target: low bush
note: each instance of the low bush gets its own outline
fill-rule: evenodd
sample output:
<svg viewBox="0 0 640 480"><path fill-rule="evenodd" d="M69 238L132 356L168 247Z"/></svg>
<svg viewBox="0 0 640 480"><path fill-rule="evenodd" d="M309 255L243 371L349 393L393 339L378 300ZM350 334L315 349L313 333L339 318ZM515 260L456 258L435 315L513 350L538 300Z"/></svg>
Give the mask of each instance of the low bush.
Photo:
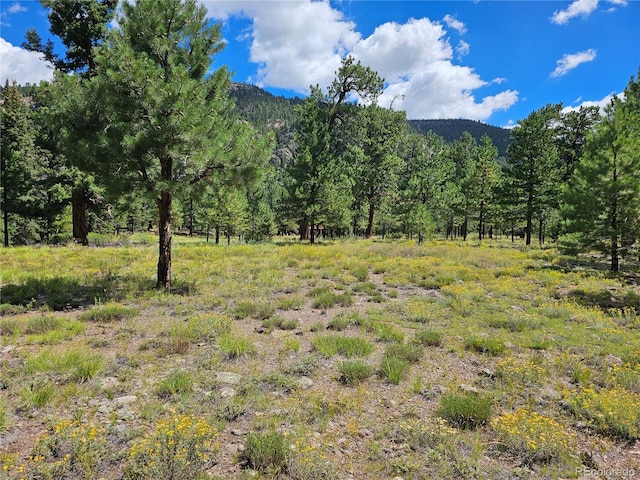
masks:
<svg viewBox="0 0 640 480"><path fill-rule="evenodd" d="M436 414L447 421L454 426L465 429L474 429L487 423L491 416L492 400L491 396L473 392L449 392L442 395Z"/></svg>

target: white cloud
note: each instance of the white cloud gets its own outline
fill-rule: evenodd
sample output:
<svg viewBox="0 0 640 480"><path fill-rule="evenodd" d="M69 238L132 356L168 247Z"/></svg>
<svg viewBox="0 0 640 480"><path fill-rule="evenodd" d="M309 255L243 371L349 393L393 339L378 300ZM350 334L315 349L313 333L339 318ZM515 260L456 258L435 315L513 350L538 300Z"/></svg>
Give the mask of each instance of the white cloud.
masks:
<svg viewBox="0 0 640 480"><path fill-rule="evenodd" d="M559 60L556 61L557 65L554 71L549 76L556 77L562 76L564 75L581 64L592 61L596 58L596 51L593 49L589 49L585 51L572 54L566 54Z"/></svg>
<svg viewBox="0 0 640 480"><path fill-rule="evenodd" d="M8 13L12 13L25 12L27 11L27 8L23 6L18 2L14 2L8 9Z"/></svg>
<svg viewBox="0 0 640 480"><path fill-rule="evenodd" d="M448 14L443 18L443 20L449 28L452 28L458 31L459 34L463 34L466 33L466 27L464 23L456 19L452 16Z"/></svg>
<svg viewBox="0 0 640 480"><path fill-rule="evenodd" d="M244 0L220 2L202 1L207 6L210 17L223 20L237 14L252 21L249 33L250 60L258 65L256 78L248 79L261 86L281 88L306 93L311 84L326 88L332 81L343 57L349 53L385 78L386 88L380 99L380 105L389 106L395 99L394 108L406 110L409 118L467 118L480 120L488 118L494 111L507 109L517 101L518 92L509 89L490 96L476 98L473 91L497 82L485 82L471 67L454 65L452 61L454 50L446 37L446 30L442 23L425 18L409 20L402 24L390 22L378 26L370 36L363 38L353 22L349 21L326 1L259 1ZM467 53L471 45L460 41L455 51L459 56ZM450 27L464 29L464 24L451 22ZM453 17L447 16L444 21L457 22Z"/></svg>
<svg viewBox="0 0 640 480"><path fill-rule="evenodd" d="M574 0L566 10L555 11L551 19L552 22L560 25L563 25L573 18L580 16L587 17L598 8L599 0ZM614 5L614 6L604 11L610 13L616 10L615 6L625 6L628 4L628 0L605 0L609 3Z"/></svg>
<svg viewBox="0 0 640 480"><path fill-rule="evenodd" d="M38 53L28 51L13 45L0 37L0 55L3 59L0 63L0 80L3 86L7 79L11 83L15 80L18 84L23 85L27 83L36 84L43 80L53 80L53 70L48 63L44 61Z"/></svg>
<svg viewBox="0 0 640 480"><path fill-rule="evenodd" d="M590 101L583 101L577 105L573 106L568 106L563 108L562 112L567 113L573 111L578 111L581 107L585 107L596 106L600 108L600 113L604 115L604 108L611 103L611 100L616 96L621 99L624 100L625 97L624 92L618 94L612 93L609 94L600 100ZM581 102L582 98L583 97L579 97L575 103Z"/></svg>
<svg viewBox="0 0 640 480"><path fill-rule="evenodd" d="M566 10L560 10L555 12L551 18L551 22L561 25L566 24L571 19L578 16L588 16L598 7L598 0L574 0Z"/></svg>
<svg viewBox="0 0 640 480"><path fill-rule="evenodd" d="M302 92L308 92L310 85L326 86L331 82L343 56L351 49L360 38L360 34L355 31L355 24L344 19L342 13L332 8L327 2L293 1L267 1L259 2L250 0L230 2L203 2L213 18L224 19L232 15L241 15L251 18L253 22L251 33L250 61L258 64L257 77L249 79L260 86L270 86Z"/></svg>
<svg viewBox="0 0 640 480"><path fill-rule="evenodd" d="M458 58L460 59L464 56L468 54L470 51L470 44L462 40L461 39L456 49L456 53L458 54Z"/></svg>

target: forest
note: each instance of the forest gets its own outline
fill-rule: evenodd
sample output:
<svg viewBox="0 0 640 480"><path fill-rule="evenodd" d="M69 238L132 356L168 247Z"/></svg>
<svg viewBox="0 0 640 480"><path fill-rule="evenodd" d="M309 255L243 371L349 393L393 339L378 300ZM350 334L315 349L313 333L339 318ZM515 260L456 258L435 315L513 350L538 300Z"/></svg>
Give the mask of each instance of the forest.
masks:
<svg viewBox="0 0 640 480"><path fill-rule="evenodd" d="M119 29L106 28L115 15L116 1L75 2L86 10L80 16L66 2L50 2L50 29L67 48L61 56L34 31L27 32L24 47L40 52L55 65L56 76L53 82L21 86L7 82L2 90L1 212L4 246L75 242L87 246L90 233L153 231L159 235L158 288L171 285L171 234L204 235L214 243L239 238L247 242L261 242L283 233L313 243L320 237L371 236L415 238L419 243L431 236L484 240L503 235L526 243L555 241L568 254L597 252L608 256L611 270L618 271L626 259L640 256L640 85L632 75L625 90L601 112L596 106L566 112L561 104L548 104L520 120L508 137L475 133L480 122L468 122L469 130L458 136L435 132L429 121L407 121L405 113L376 105L385 81L373 70L350 57L345 57L330 86L314 86L306 99L275 97L256 87L232 83L226 66L211 72L212 57L223 48L220 25L210 25L203 7L172 0L124 5Z"/></svg>

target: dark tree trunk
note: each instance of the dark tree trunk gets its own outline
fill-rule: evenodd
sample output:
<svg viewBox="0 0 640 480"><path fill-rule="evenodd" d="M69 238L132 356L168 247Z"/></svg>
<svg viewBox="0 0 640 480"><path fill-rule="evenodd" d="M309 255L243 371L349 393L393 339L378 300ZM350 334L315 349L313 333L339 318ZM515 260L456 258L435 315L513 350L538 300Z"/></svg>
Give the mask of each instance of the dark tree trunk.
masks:
<svg viewBox="0 0 640 480"><path fill-rule="evenodd" d="M3 190L3 216L4 238L4 246L7 247L9 246L8 219L7 204L7 197L8 197L6 187Z"/></svg>
<svg viewBox="0 0 640 480"><path fill-rule="evenodd" d="M171 285L171 202L172 204L171 194L167 191L162 191L160 197L156 200L159 212L159 252L157 276L157 288L170 289Z"/></svg>
<svg viewBox="0 0 640 480"><path fill-rule="evenodd" d="M372 238L373 234L374 217L375 213L375 207L373 203L370 203L369 206L368 222L366 232L366 237L368 238Z"/></svg>
<svg viewBox="0 0 640 480"><path fill-rule="evenodd" d="M218 225L216 225L215 230L215 244L218 245L219 245L220 239L220 226Z"/></svg>
<svg viewBox="0 0 640 480"><path fill-rule="evenodd" d="M544 222L543 218L540 218L539 221L539 243L542 245L544 242Z"/></svg>
<svg viewBox="0 0 640 480"><path fill-rule="evenodd" d="M73 237L77 243L84 245L88 245L88 227L86 217L86 212L88 201L86 193L83 188L73 190L71 199L72 211Z"/></svg>
<svg viewBox="0 0 640 480"><path fill-rule="evenodd" d="M479 218L478 233L478 237L479 241L481 241L483 237L484 224L483 223L484 217L483 219L484 209L484 202L480 202Z"/></svg>
<svg viewBox="0 0 640 480"><path fill-rule="evenodd" d="M308 239L308 233L309 235L308 228L308 220L305 218L301 220L299 225L300 229L299 234L299 239L300 241L304 241Z"/></svg>
<svg viewBox="0 0 640 480"><path fill-rule="evenodd" d="M465 214L465 218L462 227L462 232L463 240L465 241L467 240L468 226L468 218Z"/></svg>
<svg viewBox="0 0 640 480"><path fill-rule="evenodd" d="M190 207L189 216L189 235L192 236L194 235L194 226L195 216L193 202L193 198L190 198L190 204L189 209Z"/></svg>
<svg viewBox="0 0 640 480"><path fill-rule="evenodd" d="M311 220L310 225L310 236L309 241L310 239L310 244L314 244L315 242L315 224L314 220Z"/></svg>
<svg viewBox="0 0 640 480"><path fill-rule="evenodd" d="M612 200L611 209L611 271L615 272L619 272L618 233L618 201L617 186L614 186L614 192ZM614 158L613 179L614 185L616 184L618 175L617 176L616 155L614 151Z"/></svg>

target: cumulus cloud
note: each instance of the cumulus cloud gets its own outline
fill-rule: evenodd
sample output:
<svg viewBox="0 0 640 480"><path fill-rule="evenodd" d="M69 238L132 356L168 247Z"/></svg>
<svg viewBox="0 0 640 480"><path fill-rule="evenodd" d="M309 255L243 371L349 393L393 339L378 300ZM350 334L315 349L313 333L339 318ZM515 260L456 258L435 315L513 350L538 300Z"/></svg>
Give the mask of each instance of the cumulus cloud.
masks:
<svg viewBox="0 0 640 480"><path fill-rule="evenodd" d="M308 92L309 86L319 84L322 88L329 84L340 65L341 59L357 42L360 38L353 23L344 19L342 13L332 8L328 2L292 1L274 2L270 1L258 2L254 1L212 2L204 2L212 18L225 19L232 15L241 15L252 19L250 60L258 65L257 76L249 80L260 86L269 86L292 90L303 93Z"/></svg>
<svg viewBox="0 0 640 480"><path fill-rule="evenodd" d="M551 18L551 22L561 25L566 24L571 19L580 16L588 16L598 7L598 0L574 0L566 10L560 10L555 12Z"/></svg>
<svg viewBox="0 0 640 480"><path fill-rule="evenodd" d="M27 11L27 8L23 6L18 2L14 2L8 9L8 13L14 13L23 12Z"/></svg>
<svg viewBox="0 0 640 480"><path fill-rule="evenodd" d="M458 55L459 60L470 52L470 44L462 40L461 40L456 48L456 52Z"/></svg>
<svg viewBox="0 0 640 480"><path fill-rule="evenodd" d="M589 49L585 51L572 54L566 54L560 59L556 61L557 65L554 71L549 75L553 77L559 77L564 75L581 64L592 61L596 58L596 51L593 49Z"/></svg>
<svg viewBox="0 0 640 480"><path fill-rule="evenodd" d="M604 111L605 107L611 103L611 100L615 97L617 97L624 101L625 97L624 92L622 92L617 94L611 93L599 100L591 101L582 101L581 102L582 98L577 99L575 103L582 102L576 105L563 108L562 112L567 113L573 111L578 111L582 107L586 107L595 106L599 107L601 115L605 113Z"/></svg>
<svg viewBox="0 0 640 480"><path fill-rule="evenodd" d="M587 17L598 8L599 0L574 0L567 9L556 11L551 18L551 22L561 25L563 25L573 18L580 16ZM627 0L608 0L606 1L614 6L605 11L611 12L615 11L615 6L626 6L628 2Z"/></svg>
<svg viewBox="0 0 640 480"><path fill-rule="evenodd" d="M22 49L13 45L0 37L0 55L3 59L0 63L0 80L4 86L6 79L11 83L15 81L22 86L27 83L36 84L43 80L53 80L53 71L50 65L42 59L40 54Z"/></svg>
<svg viewBox="0 0 640 480"><path fill-rule="evenodd" d="M443 18L443 20L447 26L458 31L458 33L462 34L466 33L466 27L464 23L458 20L452 16L448 14Z"/></svg>
<svg viewBox="0 0 640 480"><path fill-rule="evenodd" d="M459 57L469 52L470 44L461 40L454 51L447 38L447 27L463 32L465 28L463 23L448 15L444 19L445 24L425 18L411 19L404 23L388 22L378 26L371 35L365 38L357 31L356 26L326 1L237 1L204 1L212 18L221 19L238 16L250 19L251 25L248 35L250 46L250 60L257 64L257 74L251 81L261 86L281 88L306 93L310 85L320 85L323 89L331 83L343 57L350 54L379 73L385 80L385 88L379 104L405 110L409 118L445 118L460 117L480 120L487 119L494 111L507 109L518 100L518 91L508 90L484 97L475 97L476 90L494 83L483 80L471 67L455 65L452 61L455 52Z"/></svg>

